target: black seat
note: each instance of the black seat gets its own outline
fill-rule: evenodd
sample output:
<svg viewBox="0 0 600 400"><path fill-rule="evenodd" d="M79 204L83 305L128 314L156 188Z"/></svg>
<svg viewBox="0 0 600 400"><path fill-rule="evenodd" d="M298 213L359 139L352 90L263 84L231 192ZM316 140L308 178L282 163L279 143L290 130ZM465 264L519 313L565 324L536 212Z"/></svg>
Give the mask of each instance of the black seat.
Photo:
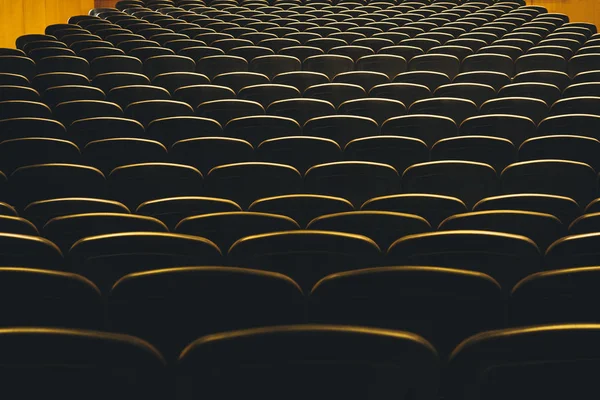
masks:
<svg viewBox="0 0 600 400"><path fill-rule="evenodd" d="M206 193L212 196L225 198L233 200L245 209L254 201L263 197L299 193L302 187L302 178L299 172L291 166L280 164L257 162L248 162L223 165L213 168L206 177Z"/></svg>
<svg viewBox="0 0 600 400"><path fill-rule="evenodd" d="M89 387L98 386L97 390L89 396L93 399L101 399L105 396L113 396L118 399L141 396L151 399L158 399L166 393L166 385L164 378L166 363L162 355L149 343L131 336L93 331L59 328L9 328L0 330L0 340L2 351L5 355L5 373L7 391L19 390L25 397L34 398L46 394L52 396L61 396L67 399L75 399ZM118 368L123 368L123 375L115 376L114 371ZM26 384L34 379L39 385Z"/></svg>
<svg viewBox="0 0 600 400"><path fill-rule="evenodd" d="M299 229L299 225L292 219L288 217L280 215L252 212L229 212L199 215L185 218L180 221L175 228L175 232L185 234L204 237L210 240L223 249L228 249L237 241L245 237L257 235L265 233L291 231Z"/></svg>
<svg viewBox="0 0 600 400"><path fill-rule="evenodd" d="M517 193L536 193L553 194L572 198L581 204L586 204L597 196L597 178L595 170L587 164L572 161L545 159L546 160L525 161L509 165L501 174L503 192L508 194Z"/></svg>
<svg viewBox="0 0 600 400"><path fill-rule="evenodd" d="M229 250L228 256L232 265L248 268L282 273L292 278L306 291L323 277L332 273L373 266L380 260L380 251L375 242L365 236L325 231L303 230L269 233L247 237L237 241Z"/></svg>
<svg viewBox="0 0 600 400"><path fill-rule="evenodd" d="M134 273L121 278L111 291L109 301L112 330L126 332L151 341L157 345L170 360L174 360L191 341L206 334L245 328L303 322L304 298L301 290L295 282L281 274L230 267L185 267L158 271ZM214 304L202 312L202 318L189 318L190 313L195 313L200 305ZM155 297L160 292L160 301Z"/></svg>
<svg viewBox="0 0 600 400"><path fill-rule="evenodd" d="M20 209L35 201L64 197L96 197L103 198L105 194L105 179L103 174L95 168L72 164L39 164L17 168L11 175L10 181L12 201Z"/></svg>
<svg viewBox="0 0 600 400"><path fill-rule="evenodd" d="M44 236L52 241L56 244L66 253L74 243L86 237L108 234L134 231L141 232L168 232L168 228L163 223L156 219L150 217L120 213L100 213L94 213L74 214L52 218L45 224L42 231Z"/></svg>
<svg viewBox="0 0 600 400"><path fill-rule="evenodd" d="M437 389L438 358L431 345L419 336L410 333L366 328L319 325L301 325L246 330L219 335L209 336L190 345L178 365L181 387L187 388L186 393L190 396L211 396L218 393L230 398L246 393L256 397L259 393L266 399L275 399L290 386L300 388L290 397L297 400L317 391L327 398L338 395L347 398L358 398L366 396L373 391L398 395L409 392L424 398L436 397ZM225 385L224 375L243 384L243 392L238 385ZM365 375L373 377L377 384L367 384L364 379ZM259 358L265 360L266 367L259 367L256 362ZM218 371L222 374L206 375L208 371ZM382 359L388 360L385 368L380 365ZM290 349L282 353L281 348ZM349 355L348 348L354 349Z"/></svg>
<svg viewBox="0 0 600 400"><path fill-rule="evenodd" d="M307 194L295 194L289 195L277 196L259 199L253 202L249 207L249 211L271 213L285 215L297 221L301 228L304 228L310 221L319 216L333 213L351 211L354 209L351 203L345 199L337 197Z"/></svg>
<svg viewBox="0 0 600 400"><path fill-rule="evenodd" d="M292 118L302 125L310 119L317 117L335 114L335 107L330 102L316 99L300 98L290 99L277 101L268 106L267 113L270 114Z"/></svg>
<svg viewBox="0 0 600 400"><path fill-rule="evenodd" d="M72 270L87 277L99 286L101 290L107 291L122 277L130 273L198 264L219 265L222 257L219 248L207 239L188 235L164 233L160 232L128 232L121 233L93 236L79 240L69 251L69 258Z"/></svg>
<svg viewBox="0 0 600 400"><path fill-rule="evenodd" d="M348 199L357 207L369 198L397 193L399 189L399 180L398 173L391 165L370 162L348 161L317 165L309 169L305 175L305 189L311 193L337 196Z"/></svg>
<svg viewBox="0 0 600 400"><path fill-rule="evenodd" d="M539 249L531 239L518 235L486 231L470 230L453 230L412 235L401 238L389 247L385 261L386 265L427 265L450 268L456 268L485 273L498 281L506 294L520 279L530 274L541 270L541 257Z"/></svg>
<svg viewBox="0 0 600 400"><path fill-rule="evenodd" d="M258 146L262 141L276 137L301 135L301 127L296 121L290 118L268 115L256 115L251 116L236 118L228 122L225 128L224 136L248 140L253 146Z"/></svg>
<svg viewBox="0 0 600 400"><path fill-rule="evenodd" d="M176 226L182 219L192 216L225 212L241 211L241 208L235 202L225 199L197 196L182 196L180 197L173 197L147 201L138 206L136 212L143 215L154 217L164 222L172 231Z"/></svg>
<svg viewBox="0 0 600 400"><path fill-rule="evenodd" d="M423 114L414 114L412 115L400 116L391 118L384 122L381 128L381 134L386 135L405 136L423 140L429 147L439 140L457 135L458 131L456 123L450 118L442 116Z"/></svg>
<svg viewBox="0 0 600 400"><path fill-rule="evenodd" d="M405 192L414 193L427 193L454 196L464 201L469 207L483 198L497 194L499 187L499 182L496 172L490 165L471 161L433 161L414 165L406 169L402 176L402 187Z"/></svg>
<svg viewBox="0 0 600 400"><path fill-rule="evenodd" d="M39 137L8 139L0 142L0 170L10 175L17 168L29 165L52 163L68 163L75 164L80 162L80 149L73 143L65 140Z"/></svg>
<svg viewBox="0 0 600 400"><path fill-rule="evenodd" d="M385 211L353 211L320 216L314 219L307 225L307 229L318 230L343 232L363 235L375 241L381 249L386 249L397 239L404 236L422 233L431 231L431 227L425 219L417 215L407 214Z"/></svg>
<svg viewBox="0 0 600 400"><path fill-rule="evenodd" d="M416 267L383 267L344 272L325 277L314 286L309 296L309 314L311 321L323 323L352 324L391 329L404 329L421 334L433 343L442 354L448 354L464 337L485 330L501 327L503 322L502 297L500 285L488 275L482 273L448 268ZM411 307L398 307L397 304L411 304ZM427 325L422 323L424 317L428 319Z"/></svg>
<svg viewBox="0 0 600 400"><path fill-rule="evenodd" d="M197 169L186 165L163 163L142 163L122 166L114 169L108 177L110 194L133 209L145 201L174 196L194 196L202 193L203 176Z"/></svg>

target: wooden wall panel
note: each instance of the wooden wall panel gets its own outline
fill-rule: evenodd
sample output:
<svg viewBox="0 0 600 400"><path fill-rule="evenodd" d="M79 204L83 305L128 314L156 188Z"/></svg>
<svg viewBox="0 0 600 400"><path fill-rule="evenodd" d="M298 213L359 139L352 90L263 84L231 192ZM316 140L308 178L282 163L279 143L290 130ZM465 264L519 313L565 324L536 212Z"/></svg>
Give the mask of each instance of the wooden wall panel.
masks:
<svg viewBox="0 0 600 400"><path fill-rule="evenodd" d="M86 14L94 7L94 0L0 0L0 47L14 47L16 38L21 35L31 33L43 33L46 26L55 23L65 23L71 15Z"/></svg>
<svg viewBox="0 0 600 400"><path fill-rule="evenodd" d="M596 0L527 0L527 4L545 6L549 12L557 12L569 15L571 21L576 22L590 22L600 26L600 2Z"/></svg>
<svg viewBox="0 0 600 400"><path fill-rule="evenodd" d="M86 14L92 7L113 7L118 0L0 0L0 47L14 47L14 40L20 35L27 33L42 33L46 26L50 24L66 22L71 15ZM527 0L527 4L546 6L550 12L560 12L569 15L572 21L579 21L592 22L600 27L600 1L596 0Z"/></svg>

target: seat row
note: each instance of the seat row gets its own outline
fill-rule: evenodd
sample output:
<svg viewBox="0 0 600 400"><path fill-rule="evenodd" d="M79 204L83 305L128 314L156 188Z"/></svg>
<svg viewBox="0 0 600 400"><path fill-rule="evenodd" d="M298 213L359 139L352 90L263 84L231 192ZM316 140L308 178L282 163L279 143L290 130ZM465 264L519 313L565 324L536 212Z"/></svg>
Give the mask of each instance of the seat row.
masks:
<svg viewBox="0 0 600 400"><path fill-rule="evenodd" d="M260 396L270 400L279 398L290 387L299 387L287 397L295 400L311 396L318 399L340 396L358 400L378 393L391 394L407 400L406 392L425 400L437 399L441 389L449 399L483 399L479 392L507 393L517 381L521 390L515 398L521 400L532 394L547 394L552 399L571 394L584 395L594 388L591 371L599 361L594 344L598 339L600 327L596 324L563 324L537 326L485 332L467 339L455 350L448 363L441 362L434 346L420 336L409 332L351 326L323 325L291 325L250 329L204 336L190 343L170 369L161 353L146 341L129 335L80 330L33 328L0 329L0 343L4 356L4 376L7 390L18 390L28 398L50 395L74 400L91 387L98 387L87 397L98 400L108 397L120 400L136 397L189 399L201 397L235 398L243 395ZM447 364L449 380L440 383L440 372ZM500 370L501 377L489 379Z"/></svg>

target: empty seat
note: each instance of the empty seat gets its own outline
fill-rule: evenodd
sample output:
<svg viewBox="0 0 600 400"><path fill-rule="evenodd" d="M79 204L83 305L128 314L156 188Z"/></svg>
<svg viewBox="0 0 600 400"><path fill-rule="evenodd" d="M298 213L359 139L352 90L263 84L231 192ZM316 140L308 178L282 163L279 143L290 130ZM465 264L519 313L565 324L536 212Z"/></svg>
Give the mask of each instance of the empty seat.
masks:
<svg viewBox="0 0 600 400"><path fill-rule="evenodd" d="M170 100L171 96L167 90L158 86L142 85L132 85L128 86L123 86L112 89L108 94L108 100L117 104L123 109L126 109L129 104L141 101L152 100Z"/></svg>
<svg viewBox="0 0 600 400"><path fill-rule="evenodd" d="M589 54L580 54L576 55L569 60L568 65L568 69L570 77L574 77L578 74L583 72L592 71L600 69L600 58L597 53L593 53Z"/></svg>
<svg viewBox="0 0 600 400"><path fill-rule="evenodd" d="M405 114L406 110L404 104L397 100L376 98L365 98L361 99L354 99L343 102L339 107L340 114L357 115L371 118L381 125L390 118Z"/></svg>
<svg viewBox="0 0 600 400"><path fill-rule="evenodd" d="M114 169L108 177L110 194L115 198L134 209L143 202L160 198L178 196L192 196L201 194L202 188L203 176L197 169L186 165L163 163L144 163L122 166Z"/></svg>
<svg viewBox="0 0 600 400"><path fill-rule="evenodd" d="M372 71L382 73L386 75L391 80L397 75L407 70L407 63L405 58L401 56L392 54L377 54L373 55L369 55L361 57L356 61L355 68L360 71Z"/></svg>
<svg viewBox="0 0 600 400"><path fill-rule="evenodd" d="M34 224L27 220L21 217L14 215L0 215L0 232L20 235L39 236L39 232ZM5 209L9 207L6 203L3 204L6 204ZM16 212L13 207L12 211Z"/></svg>
<svg viewBox="0 0 600 400"><path fill-rule="evenodd" d="M22 56L6 56L2 55L4 56L0 56L0 73L7 73L18 74L24 76L29 79L33 78L36 74L36 66L33 60L29 58Z"/></svg>
<svg viewBox="0 0 600 400"><path fill-rule="evenodd" d="M530 118L522 116L509 114L492 114L488 115L482 115L469 118L460 125L459 135L480 135L503 138L507 139L517 146L528 138L536 135L536 126Z"/></svg>
<svg viewBox="0 0 600 400"><path fill-rule="evenodd" d="M481 199L497 194L499 183L496 172L490 165L471 161L433 161L413 165L405 170L402 176L402 187L405 192L414 193L427 193L454 196L464 201L469 207Z"/></svg>
<svg viewBox="0 0 600 400"><path fill-rule="evenodd" d="M307 229L318 230L343 232L363 235L372 239L383 249L387 249L396 239L408 235L421 233L430 231L431 227L427 221L423 218L415 215L384 211L356 211L354 212L348 212L324 215L316 218L308 224Z"/></svg>
<svg viewBox="0 0 600 400"><path fill-rule="evenodd" d="M2 140L20 139L30 137L66 138L66 130L64 126L57 121L45 118L25 117L18 118L0 119L0 128L2 128Z"/></svg>
<svg viewBox="0 0 600 400"><path fill-rule="evenodd" d="M100 235L133 231L140 232L168 232L168 228L163 223L156 219L150 217L120 213L85 213L83 214L74 214L56 217L51 219L44 225L43 231L43 236L51 240L61 248L66 253L73 244L86 237Z"/></svg>
<svg viewBox="0 0 600 400"><path fill-rule="evenodd" d="M325 100L297 98L277 101L268 106L267 113L279 116L283 116L292 118L302 125L310 119L322 116L335 114L335 107L329 102Z"/></svg>
<svg viewBox="0 0 600 400"><path fill-rule="evenodd" d="M74 122L79 120L97 117L123 117L123 110L116 104L111 102L92 100L75 100L58 104L54 110L54 116L66 126L70 126Z"/></svg>
<svg viewBox="0 0 600 400"><path fill-rule="evenodd" d="M271 232L277 232L292 231L300 228L298 224L292 219L288 217L280 215L252 212L239 212L231 212L208 214L188 217L181 220L175 228L175 232L180 233L204 237L209 239L223 249L228 249L237 241L247 236L251 236Z"/></svg>
<svg viewBox="0 0 600 400"><path fill-rule="evenodd" d="M91 86L71 85L66 85L64 86L59 86L48 88L43 94L43 100L49 107L55 107L59 104L64 102L80 100L94 100L101 101L105 100L105 94L99 89Z"/></svg>
<svg viewBox="0 0 600 400"><path fill-rule="evenodd" d="M349 161L316 165L307 171L305 177L305 189L311 193L338 196L347 199L353 203L356 208L366 200L373 197L397 193L399 189L399 179L397 171L391 165L370 162Z"/></svg>
<svg viewBox="0 0 600 400"><path fill-rule="evenodd" d="M599 213L594 211L597 202L598 201L594 200L586 207L585 214L579 217L573 221L569 227L569 234L575 235L579 234L599 232L600 230L598 227Z"/></svg>
<svg viewBox="0 0 600 400"><path fill-rule="evenodd" d="M449 217L440 224L439 230L483 230L516 234L528 237L536 243L543 253L551 243L563 236L566 228L557 217L550 214L527 211L507 210L491 210L489 211L481 211L454 215Z"/></svg>
<svg viewBox="0 0 600 400"><path fill-rule="evenodd" d="M498 93L498 97L522 97L533 98L543 100L549 107L561 97L561 90L556 86L551 84L532 82L527 82L525 83L518 83L507 85L500 89Z"/></svg>
<svg viewBox="0 0 600 400"><path fill-rule="evenodd" d="M240 99L255 101L261 104L265 109L272 103L276 101L300 97L301 95L300 91L294 87L289 85L275 84L259 84L257 85L246 86L240 90L238 94Z"/></svg>
<svg viewBox="0 0 600 400"><path fill-rule="evenodd" d="M599 107L600 97L588 96L581 96L583 97L562 98L552 105L550 112L551 115L561 115L577 113L585 114L600 115Z"/></svg>
<svg viewBox="0 0 600 400"><path fill-rule="evenodd" d="M6 301L17 302L19 307L9 307L3 310L2 314L3 326L10 327L18 326L83 328L90 329L101 329L103 324L102 309L102 302L99 290L89 281L80 276L70 273L29 268L3 267L0 271L2 277L3 295Z"/></svg>
<svg viewBox="0 0 600 400"><path fill-rule="evenodd" d="M10 139L0 142L0 170L8 174L12 173L16 169L23 166L29 165L49 163L78 163L80 160L80 152L78 147L71 142L64 140L39 137L27 137L29 138Z"/></svg>
<svg viewBox="0 0 600 400"><path fill-rule="evenodd" d="M225 212L241 211L241 208L235 202L226 199L196 196L183 196L179 197L172 197L146 201L138 206L136 212L140 214L154 217L162 221L168 226L170 230L174 230L177 224L183 219L191 216Z"/></svg>
<svg viewBox="0 0 600 400"><path fill-rule="evenodd" d="M214 168L206 176L206 193L212 196L225 198L233 200L245 209L255 200L264 197L288 194L299 193L302 187L302 178L299 172L291 166L279 164L255 162L222 165Z"/></svg>
<svg viewBox="0 0 600 400"><path fill-rule="evenodd" d="M395 168L400 173L412 164L429 161L429 151L426 145L422 140L408 137L387 135L385 136L372 136L351 140L345 147L344 152L347 159L353 160L368 161L388 164Z"/></svg>
<svg viewBox="0 0 600 400"><path fill-rule="evenodd" d="M93 85L101 89L104 93L108 93L112 89L116 87L131 85L150 85L150 80L144 75L136 73L118 72L111 73L101 74L94 77L92 81Z"/></svg>
<svg viewBox="0 0 600 400"><path fill-rule="evenodd" d="M107 175L115 168L123 165L147 162L159 162L166 161L167 155L167 151L166 147L157 141L135 138L114 138L91 141L84 146L82 153L82 158L84 162L97 168ZM105 156L110 153L110 157Z"/></svg>
<svg viewBox="0 0 600 400"><path fill-rule="evenodd" d="M510 298L511 316L511 322L518 324L576 323L589 322L598 322L597 310L592 305L597 294L593 286L597 280L598 267L580 267L541 272L528 276L515 286Z"/></svg>
<svg viewBox="0 0 600 400"><path fill-rule="evenodd" d="M196 66L196 71L206 75L210 80L219 74L229 72L241 72L248 71L248 63L243 57L224 55L216 55L214 56L206 56L197 61Z"/></svg>
<svg viewBox="0 0 600 400"><path fill-rule="evenodd" d="M436 90L440 86L451 83L450 78L446 74L438 72L430 71L410 71L401 73L395 76L393 80L394 83L409 83L423 85L427 87L432 92Z"/></svg>
<svg viewBox="0 0 600 400"><path fill-rule="evenodd" d="M73 122L69 129L69 138L82 147L89 142L103 139L124 137L133 138L140 138L145 137L144 127L137 121L129 119L114 117L94 117L77 120Z"/></svg>
<svg viewBox="0 0 600 400"><path fill-rule="evenodd" d="M380 251L375 242L365 236L335 232L307 230L269 233L247 237L237 241L229 250L228 256L232 265L248 268L282 273L292 278L305 290L309 290L318 280L331 273L339 272L372 266L378 262L380 257Z"/></svg>
<svg viewBox="0 0 600 400"><path fill-rule="evenodd" d="M423 140L428 146L432 146L436 142L441 139L449 137L456 136L458 129L456 123L450 118L441 116L422 114L413 114L404 116L394 117L385 121L381 128L381 134L386 135L404 136L411 137Z"/></svg>
<svg viewBox="0 0 600 400"><path fill-rule="evenodd" d="M384 98L400 101L408 108L413 102L423 99L431 97L431 92L428 87L423 85L410 83L391 83L374 86L368 94L373 97Z"/></svg>
<svg viewBox="0 0 600 400"><path fill-rule="evenodd" d="M514 83L535 82L548 83L557 86L560 90L564 90L568 86L570 85L571 81L569 77L566 73L557 71L541 70L533 71L522 72L514 76L513 81Z"/></svg>
<svg viewBox="0 0 600 400"><path fill-rule="evenodd" d="M455 84L442 85L436 89L435 94L438 97L460 98L469 100L475 103L478 108L480 106L486 101L496 97L496 92L492 86L474 83L453 83Z"/></svg>
<svg viewBox="0 0 600 400"><path fill-rule="evenodd" d="M249 211L271 213L285 215L297 221L300 227L303 228L313 219L322 215L331 214L339 212L351 211L354 209L351 203L345 199L337 197L307 194L289 195L277 196L259 199L253 202L249 207Z"/></svg>
<svg viewBox="0 0 600 400"><path fill-rule="evenodd" d="M303 322L304 298L299 286L289 278L276 273L229 267L186 267L130 274L119 280L110 293L109 304L112 329L121 332L126 332L151 341L156 344L170 360L174 360L190 341L206 334L227 331L234 329ZM190 313L197 312L199 306L209 303L213 305L203 310L201 319L189 318ZM160 300L155 296L160 293Z"/></svg>
<svg viewBox="0 0 600 400"><path fill-rule="evenodd" d="M444 54L427 54L415 56L411 59L408 65L408 71L432 71L446 74L451 80L459 73L460 65L460 61L456 56Z"/></svg>
<svg viewBox="0 0 600 400"><path fill-rule="evenodd" d="M562 115L552 116L545 119L539 124L538 131L538 135L567 134L572 134L590 137L600 139L600 137L597 132L600 125L600 117L596 115L582 114L571 114L569 115Z"/></svg>
<svg viewBox="0 0 600 400"><path fill-rule="evenodd" d="M178 365L181 386L192 397L220 393L228 397L238 397L242 392L255 396L259 393L267 399L273 399L290 387L298 387L297 396L301 398L317 391L325 396L362 397L373 391L397 394L410 392L424 398L434 397L437 392L437 380L438 360L432 346L419 336L405 332L347 326L300 325L246 330L224 334L209 336L190 345ZM367 384L363 378L366 374L376 380L377 384ZM232 379L243 383L243 392L238 385L225 385ZM259 367L255 360L264 359L267 367ZM205 375L210 371L218 371L224 375ZM386 360L386 368L380 365L382 359ZM282 353L281 348L290 349ZM350 355L348 348L353 349Z"/></svg>
<svg viewBox="0 0 600 400"><path fill-rule="evenodd" d="M455 121L457 125L460 125L464 120L477 114L478 112L477 105L472 101L462 98L440 97L435 97L435 98L419 100L415 102L410 106L409 111L410 114L425 114L445 116Z"/></svg>
<svg viewBox="0 0 600 400"><path fill-rule="evenodd" d="M294 72L289 72L280 74L276 76L272 79L272 83L277 84L281 84L288 85L292 86L296 88L302 93L307 88L314 85L328 83L329 81L328 76L322 73L307 71L296 71Z"/></svg>
<svg viewBox="0 0 600 400"><path fill-rule="evenodd" d="M563 97L568 98L582 96L600 96L600 82L587 82L585 83L573 84L567 87L564 91Z"/></svg>
<svg viewBox="0 0 600 400"><path fill-rule="evenodd" d="M308 98L314 98L328 101L336 108L345 101L364 97L366 94L364 89L358 85L342 83L328 83L311 86L304 91L304 96Z"/></svg>
<svg viewBox="0 0 600 400"><path fill-rule="evenodd" d="M257 160L275 163L287 164L292 166L303 174L305 172L314 165L330 162L337 161L341 158L341 147L333 140L316 137L304 136L291 136L289 137L275 138L266 140L259 145L256 149Z"/></svg>
<svg viewBox="0 0 600 400"><path fill-rule="evenodd" d="M269 84L269 79L265 75L253 72L230 72L217 75L212 80L212 84L219 85L231 88L235 93L239 92L243 88L247 86L257 85L262 84Z"/></svg>
<svg viewBox="0 0 600 400"><path fill-rule="evenodd" d="M12 173L10 182L14 204L21 209L30 203L34 201L63 197L77 196L84 197L105 197L105 179L102 173L94 168L80 165L66 164L39 164L19 168Z"/></svg>
<svg viewBox="0 0 600 400"><path fill-rule="evenodd" d="M2 250L1 255L3 264L11 267L36 268L61 271L65 268L62 252L55 244L46 239L42 238L37 235L28 235L12 233L0 233L0 242L2 242Z"/></svg>
<svg viewBox="0 0 600 400"><path fill-rule="evenodd" d="M404 329L421 334L433 343L442 354L447 354L465 337L481 331L502 326L502 297L500 285L488 275L482 273L456 269L418 266L420 267L382 267L344 272L325 277L314 286L309 296L309 314L311 321L323 323L352 324L392 329ZM398 307L399 304L410 304L410 307ZM423 324L423 318L427 318L427 324Z"/></svg>
<svg viewBox="0 0 600 400"><path fill-rule="evenodd" d="M28 87L24 86L6 85L0 85L0 101L10 101L14 100L33 101L39 101L40 97L39 93L35 89Z"/></svg>
<svg viewBox="0 0 600 400"><path fill-rule="evenodd" d="M6 386L8 391L19 390L25 397L38 397L45 393L52 396L63 396L67 399L77 398L80 393L90 386L99 386L91 398L100 399L106 396L115 396L120 399L139 396L156 399L166 393L164 378L166 363L162 355L149 343L131 336L93 331L59 328L24 328L10 328L0 330L0 341L5 358L5 375L8 380ZM118 368L123 368L122 374L115 376L114 371ZM39 385L28 385L31 379L35 380ZM73 375L77 375L78 379L72 380ZM70 373L65 373L66 368Z"/></svg>
<svg viewBox="0 0 600 400"><path fill-rule="evenodd" d="M354 62L350 57L331 54L324 54L309 57L303 61L303 69L309 71L322 73L326 75L332 80L337 74L345 72L352 71L354 67Z"/></svg>
<svg viewBox="0 0 600 400"><path fill-rule="evenodd" d="M0 120L27 117L35 118L52 119L52 112L48 106L38 101L16 100L11 100L7 101L0 101Z"/></svg>
<svg viewBox="0 0 600 400"><path fill-rule="evenodd" d="M296 57L285 55L265 55L263 56L255 57L250 63L249 69L251 71L263 74L272 80L278 74L296 71L300 71L301 67L301 61Z"/></svg>
<svg viewBox="0 0 600 400"><path fill-rule="evenodd" d="M225 128L224 136L232 137L246 140L257 147L262 141L277 137L301 135L302 131L300 125L293 119L284 117L268 115L256 115L244 117L236 118L228 122Z"/></svg>
<svg viewBox="0 0 600 400"><path fill-rule="evenodd" d="M531 239L518 235L486 231L470 230L453 230L412 235L401 238L390 246L384 262L388 265L426 265L460 269L481 272L489 275L499 282L505 293L522 278L541 269L541 257L539 249Z"/></svg>
<svg viewBox="0 0 600 400"><path fill-rule="evenodd" d="M126 118L127 117L138 121L147 127L152 121L163 118L181 116L193 116L194 112L193 108L187 104L182 102L169 100L146 100L129 104L125 111Z"/></svg>
<svg viewBox="0 0 600 400"><path fill-rule="evenodd" d="M87 277L98 285L101 290L108 290L118 280L129 273L198 264L218 265L221 260L221 253L218 247L207 239L188 235L153 232L128 232L87 237L78 241L69 251L71 266L73 270Z"/></svg>
<svg viewBox="0 0 600 400"><path fill-rule="evenodd" d="M142 73L142 62L138 59L134 57L122 55L110 55L94 58L91 62L91 76L95 76L106 73L119 72ZM76 72L75 70L70 72Z"/></svg>
<svg viewBox="0 0 600 400"><path fill-rule="evenodd" d="M545 118L549 113L549 107L543 100L531 98L519 97L506 97L489 100L481 106L481 114L507 114L524 116L530 118L533 122L537 124Z"/></svg>
<svg viewBox="0 0 600 400"><path fill-rule="evenodd" d="M213 167L220 165L254 160L253 147L247 142L240 139L217 137L196 137L175 142L169 152L172 160L182 164L193 166L205 174L209 172Z"/></svg>
<svg viewBox="0 0 600 400"><path fill-rule="evenodd" d="M462 72L488 71L502 73L507 75L510 77L514 75L514 66L513 61L509 56L501 54L491 54L483 53L469 56L462 62Z"/></svg>
<svg viewBox="0 0 600 400"><path fill-rule="evenodd" d="M486 198L477 203L473 208L474 211L495 210L516 210L529 211L553 215L559 218L564 226L568 226L573 220L581 214L581 210L578 204L572 199L567 197L554 195L534 193L523 193L521 194L503 195Z"/></svg>
<svg viewBox="0 0 600 400"><path fill-rule="evenodd" d="M253 101L234 99L225 99L223 100L215 100L202 103L197 107L197 115L207 118L213 119L217 121L223 126L228 122L236 118L247 116L264 114L264 108L258 103Z"/></svg>
<svg viewBox="0 0 600 400"><path fill-rule="evenodd" d="M186 102L192 107L196 107L202 103L208 101L226 99L232 99L236 97L236 93L230 88L225 86L206 84L193 84L195 85L184 86L179 88L174 91L173 95L175 99Z"/></svg>
<svg viewBox="0 0 600 400"><path fill-rule="evenodd" d="M525 161L509 165L502 173L502 189L506 194L523 193L535 193L552 194L570 197L582 204L586 204L597 196L597 179L595 171L588 164L572 161L545 159L546 160Z"/></svg>
<svg viewBox="0 0 600 400"><path fill-rule="evenodd" d="M541 159L548 159L569 160L582 162L587 164L596 170L600 169L600 164L597 159L600 154L600 142L596 139L582 136L572 135L549 135L547 136L541 136L529 139L522 144L519 150L519 159L523 161Z"/></svg>
<svg viewBox="0 0 600 400"><path fill-rule="evenodd" d="M199 73L187 72L170 72L166 73L160 74L153 78L152 84L167 89L173 96L177 90L183 87L194 85L210 84L210 81L207 76Z"/></svg>
<svg viewBox="0 0 600 400"><path fill-rule="evenodd" d="M508 165L516 161L516 156L517 152L515 146L507 139L497 137L485 136L460 136L456 137L442 139L434 144L431 149L431 157L432 161L445 160L461 160L474 161L489 164L497 171L501 171Z"/></svg>
<svg viewBox="0 0 600 400"><path fill-rule="evenodd" d="M540 325L532 327L516 328L484 332L466 339L458 346L450 357L449 363L450 373L449 378L453 383L449 389L451 395L466 399L479 399L481 394L493 393L501 397L513 392L514 388L519 387L518 399L525 399L533 394L556 398L568 394L578 396L591 391L593 378L588 374L598 363L598 355L589 347L597 338L599 326L594 324L562 324L560 325ZM468 379L469 385L454 384L459 376L463 379ZM487 380L490 376L503 371L495 380Z"/></svg>

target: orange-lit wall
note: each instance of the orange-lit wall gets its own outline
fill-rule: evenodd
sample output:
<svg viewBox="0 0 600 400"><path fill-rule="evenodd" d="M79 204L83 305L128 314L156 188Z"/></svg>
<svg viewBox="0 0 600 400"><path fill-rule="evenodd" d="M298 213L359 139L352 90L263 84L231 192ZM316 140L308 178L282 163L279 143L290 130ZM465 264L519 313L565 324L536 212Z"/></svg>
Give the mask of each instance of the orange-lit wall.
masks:
<svg viewBox="0 0 600 400"><path fill-rule="evenodd" d="M71 15L86 14L94 7L94 0L0 0L0 47L14 47L16 38L21 35L28 33L43 33L46 26L55 23L65 23Z"/></svg>
<svg viewBox="0 0 600 400"><path fill-rule="evenodd" d="M0 0L0 47L14 47L14 40L20 35L27 33L42 33L47 25L66 22L71 15L86 14L92 7L113 7L117 0ZM600 1L596 0L527 0L528 4L547 6L549 11L566 13L570 16L572 21L578 21L593 22L600 27Z"/></svg>

